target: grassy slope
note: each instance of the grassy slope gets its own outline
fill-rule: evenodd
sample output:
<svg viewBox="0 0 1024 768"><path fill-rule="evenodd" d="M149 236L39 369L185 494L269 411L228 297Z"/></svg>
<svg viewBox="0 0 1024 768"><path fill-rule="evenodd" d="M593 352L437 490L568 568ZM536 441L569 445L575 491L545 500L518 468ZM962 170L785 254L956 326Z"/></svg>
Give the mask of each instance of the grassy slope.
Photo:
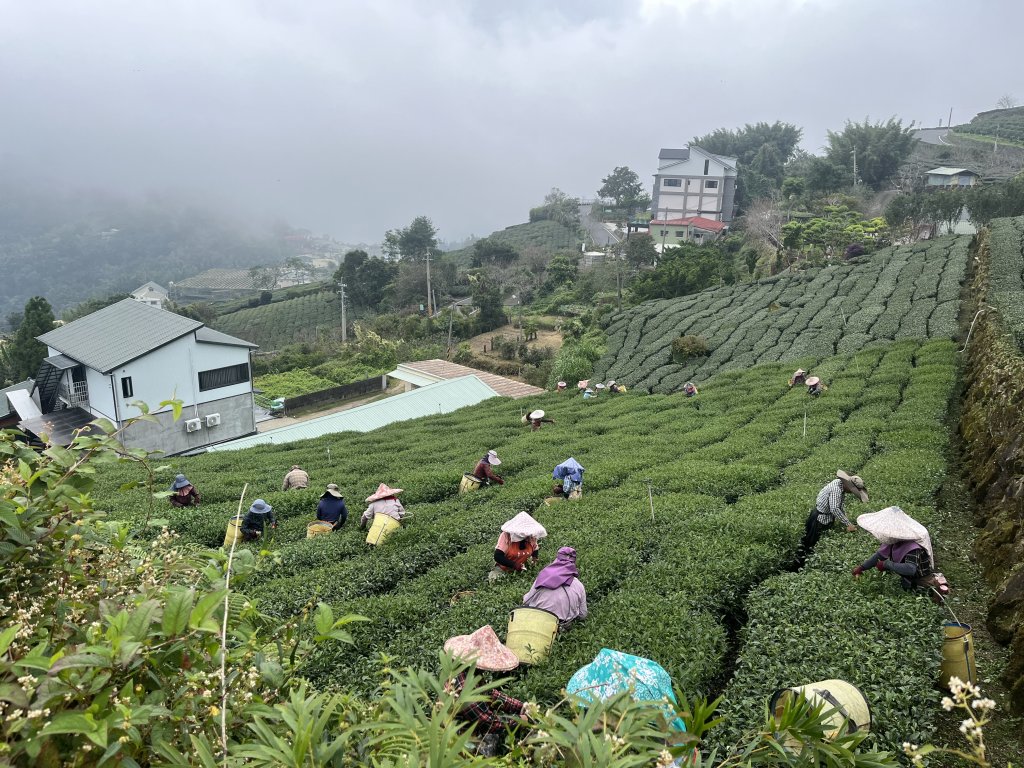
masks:
<svg viewBox="0 0 1024 768"><path fill-rule="evenodd" d="M955 127L953 132L988 137L998 137L1003 140L1010 140L1016 142L1024 142L1024 107L1014 107L1016 108L992 110L978 114L969 123Z"/></svg>
<svg viewBox="0 0 1024 768"><path fill-rule="evenodd" d="M955 336L961 284L965 275L969 237L947 237L928 243L885 249L855 264L840 264L802 273L782 275L755 283L722 287L682 298L648 302L617 315L608 326L608 351L595 367L595 378L611 378L643 391L664 392L678 391L687 380L699 381L718 372L776 360L791 361L808 356L820 357L859 350L869 343L893 339ZM709 355L679 365L671 360L671 342L681 334L703 335L711 351Z"/></svg>
<svg viewBox="0 0 1024 768"><path fill-rule="evenodd" d="M218 317L213 324L216 329L258 344L262 351L277 349L290 343L315 341L319 334L340 332L340 307L337 296L330 292L321 292L256 307L243 309Z"/></svg>
<svg viewBox="0 0 1024 768"><path fill-rule="evenodd" d="M540 221L510 226L492 233L488 237L493 240L516 248L520 253L529 248L538 248L547 255L560 251L576 248L579 241L575 234L561 224L550 221ZM470 267L473 250L472 246L443 254L443 259L456 264L463 269Z"/></svg>

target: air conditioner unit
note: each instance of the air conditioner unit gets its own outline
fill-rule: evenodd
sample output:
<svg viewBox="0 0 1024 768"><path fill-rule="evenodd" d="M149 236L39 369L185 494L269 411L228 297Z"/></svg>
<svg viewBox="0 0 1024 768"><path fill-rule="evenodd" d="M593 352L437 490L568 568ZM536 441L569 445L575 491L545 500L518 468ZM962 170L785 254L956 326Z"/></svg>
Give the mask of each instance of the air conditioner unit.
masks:
<svg viewBox="0 0 1024 768"><path fill-rule="evenodd" d="M213 413L215 414L208 414L205 418L206 427L211 427L219 425L221 422L221 417L219 413Z"/></svg>
<svg viewBox="0 0 1024 768"><path fill-rule="evenodd" d="M193 432L201 430L202 426L201 418L192 419L186 420L185 424L187 432Z"/></svg>

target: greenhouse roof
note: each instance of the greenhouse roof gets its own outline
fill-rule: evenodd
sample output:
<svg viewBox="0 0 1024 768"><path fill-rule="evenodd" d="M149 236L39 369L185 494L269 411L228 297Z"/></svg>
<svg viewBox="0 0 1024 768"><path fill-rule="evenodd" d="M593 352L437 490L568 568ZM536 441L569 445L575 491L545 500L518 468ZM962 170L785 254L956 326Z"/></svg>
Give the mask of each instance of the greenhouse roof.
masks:
<svg viewBox="0 0 1024 768"><path fill-rule="evenodd" d="M312 419L289 426L211 446L208 451L239 450L259 445L276 445L348 431L367 432L396 422L449 412L498 396L496 392L474 375L438 382L378 401L337 413Z"/></svg>

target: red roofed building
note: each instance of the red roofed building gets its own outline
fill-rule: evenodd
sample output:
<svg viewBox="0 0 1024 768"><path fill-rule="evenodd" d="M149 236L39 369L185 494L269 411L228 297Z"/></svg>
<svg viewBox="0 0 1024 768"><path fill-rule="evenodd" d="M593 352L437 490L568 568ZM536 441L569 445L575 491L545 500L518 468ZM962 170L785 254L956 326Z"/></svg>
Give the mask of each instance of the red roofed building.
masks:
<svg viewBox="0 0 1024 768"><path fill-rule="evenodd" d="M698 216L661 220L651 220L649 233L659 251L665 248L673 247L685 242L689 242L699 244L715 240L728 230L727 223Z"/></svg>

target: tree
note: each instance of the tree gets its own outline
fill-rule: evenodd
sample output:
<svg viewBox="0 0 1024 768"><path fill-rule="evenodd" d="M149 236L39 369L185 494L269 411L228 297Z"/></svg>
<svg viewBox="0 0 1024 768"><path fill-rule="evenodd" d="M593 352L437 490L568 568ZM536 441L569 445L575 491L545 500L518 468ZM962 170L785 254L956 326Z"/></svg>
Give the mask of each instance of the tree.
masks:
<svg viewBox="0 0 1024 768"><path fill-rule="evenodd" d="M474 303L480 311L476 319L478 333L484 333L506 324L506 317L504 312L500 293L496 284L484 277L476 281L472 292Z"/></svg>
<svg viewBox="0 0 1024 768"><path fill-rule="evenodd" d="M279 274L279 268L274 266L257 265L250 268L249 274L253 287L259 289L273 290L277 285Z"/></svg>
<svg viewBox="0 0 1024 768"><path fill-rule="evenodd" d="M854 154L856 151L857 180L862 181L873 189L880 190L896 172L915 146L916 140L912 133L913 123L904 127L901 120L891 117L888 121L872 123L866 118L863 123L848 121L841 132L828 131L829 146L826 150L826 158L833 166L849 170L844 176L854 182L853 175Z"/></svg>
<svg viewBox="0 0 1024 768"><path fill-rule="evenodd" d="M296 278L301 285L308 282L311 276L311 267L300 256L292 256L285 261L284 265L295 274Z"/></svg>
<svg viewBox="0 0 1024 768"><path fill-rule="evenodd" d="M628 238L625 247L625 256L630 265L635 268L648 265L654 264L657 260L658 253L652 237L648 234L637 234Z"/></svg>
<svg viewBox="0 0 1024 768"><path fill-rule="evenodd" d="M579 199L570 197L558 188L552 188L551 192L545 196L543 204L530 210L530 221L552 220L565 226L574 232L578 230L580 226Z"/></svg>
<svg viewBox="0 0 1024 768"><path fill-rule="evenodd" d="M999 98L996 103L996 107L1000 109L1009 109L1017 106L1018 102L1016 98L1008 92Z"/></svg>
<svg viewBox="0 0 1024 768"><path fill-rule="evenodd" d="M350 307L366 308L378 311L397 276L399 267L396 263L379 258L371 258L365 251L357 249L348 252L344 255L342 264L336 271L333 277L335 283L344 282L347 300Z"/></svg>
<svg viewBox="0 0 1024 768"><path fill-rule="evenodd" d="M47 353L47 346L35 338L54 329L55 318L50 304L45 298L37 296L28 300L25 306L22 320L14 337L6 347L7 366L9 366L8 375L14 382L37 376L41 364Z"/></svg>
<svg viewBox="0 0 1024 768"><path fill-rule="evenodd" d="M602 180L603 185L597 192L599 197L615 199L616 208L626 208L629 216L632 216L636 209L646 207L650 202L650 198L645 192L644 187L637 173L624 165L616 168Z"/></svg>
<svg viewBox="0 0 1024 768"><path fill-rule="evenodd" d="M546 267L546 279L544 287L547 293L569 285L575 280L578 270L578 256L574 253L558 253L553 256Z"/></svg>
<svg viewBox="0 0 1024 768"><path fill-rule="evenodd" d="M426 262L428 258L435 258L441 254L438 246L437 231L430 219L425 216L418 216L405 228L386 231L383 247L384 252L389 259L408 261L417 263Z"/></svg>
<svg viewBox="0 0 1024 768"><path fill-rule="evenodd" d="M506 267L515 262L519 259L519 253L511 246L497 241L491 238L484 238L474 243L471 263L473 267L490 266Z"/></svg>
<svg viewBox="0 0 1024 768"><path fill-rule="evenodd" d="M752 200L780 187L785 173L785 164L793 157L802 134L802 129L788 123L778 121L771 123L761 122L735 130L721 129L693 139L691 143L714 154L736 157L738 162L738 191L740 205L745 208Z"/></svg>

